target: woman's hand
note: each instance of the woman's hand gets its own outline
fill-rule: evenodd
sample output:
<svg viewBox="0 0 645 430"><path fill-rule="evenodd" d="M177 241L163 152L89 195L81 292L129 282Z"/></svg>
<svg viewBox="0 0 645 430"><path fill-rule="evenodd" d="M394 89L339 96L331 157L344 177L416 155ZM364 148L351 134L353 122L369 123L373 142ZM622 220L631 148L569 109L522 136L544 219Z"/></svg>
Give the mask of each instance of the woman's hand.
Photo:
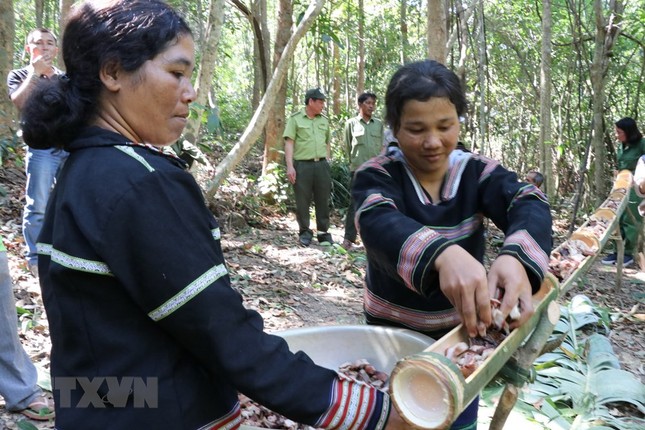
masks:
<svg viewBox="0 0 645 430"><path fill-rule="evenodd" d="M510 325L511 330L519 326L529 319L534 312L531 286L525 269L518 259L510 255L499 255L494 261L488 274L488 290L491 297L496 298L497 294L497 290L501 290L501 304L500 309L505 319L519 300L519 306L521 314L519 319L513 321Z"/></svg>
<svg viewBox="0 0 645 430"><path fill-rule="evenodd" d="M435 268L439 273L440 285L443 293L460 314L462 321L470 337L474 337L478 334L484 335L486 329L491 323L491 317L490 296L487 281L485 267L458 245L451 245L442 251L435 261Z"/></svg>

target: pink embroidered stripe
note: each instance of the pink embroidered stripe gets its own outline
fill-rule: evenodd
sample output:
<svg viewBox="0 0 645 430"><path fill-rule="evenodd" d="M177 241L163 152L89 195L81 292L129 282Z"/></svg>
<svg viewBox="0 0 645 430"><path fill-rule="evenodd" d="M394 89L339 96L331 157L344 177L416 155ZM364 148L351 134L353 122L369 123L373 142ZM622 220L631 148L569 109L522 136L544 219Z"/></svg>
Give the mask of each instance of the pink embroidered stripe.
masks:
<svg viewBox="0 0 645 430"><path fill-rule="evenodd" d="M526 230L519 230L508 236L504 242L504 246L513 245L519 246L524 254L533 262L538 265L543 275L547 271L549 259L548 257Z"/></svg>
<svg viewBox="0 0 645 430"><path fill-rule="evenodd" d="M426 249L431 246L433 242L441 237L439 233L427 227L423 227L410 236L403 245L399 254L399 259L397 267L397 271L408 288L414 291L417 291L413 283L414 272L418 264L421 257Z"/></svg>
<svg viewBox="0 0 645 430"><path fill-rule="evenodd" d="M485 167L481 173L479 179L479 183L482 183L491 173L495 168L499 166L500 163L496 160L490 159L486 157L479 155L473 155L473 158L479 159L481 161L485 164Z"/></svg>
<svg viewBox="0 0 645 430"><path fill-rule="evenodd" d="M391 303L377 296L372 292L365 288L364 299L364 308L367 313L377 318L398 322L409 328L420 331L429 332L451 328L457 326L461 321L456 309L452 309L440 311L419 311Z"/></svg>
<svg viewBox="0 0 645 430"><path fill-rule="evenodd" d="M367 161L360 166L357 170L357 172L370 168L374 169L384 174L389 177L391 175L387 171L383 166L391 161L390 158L383 155L379 155Z"/></svg>

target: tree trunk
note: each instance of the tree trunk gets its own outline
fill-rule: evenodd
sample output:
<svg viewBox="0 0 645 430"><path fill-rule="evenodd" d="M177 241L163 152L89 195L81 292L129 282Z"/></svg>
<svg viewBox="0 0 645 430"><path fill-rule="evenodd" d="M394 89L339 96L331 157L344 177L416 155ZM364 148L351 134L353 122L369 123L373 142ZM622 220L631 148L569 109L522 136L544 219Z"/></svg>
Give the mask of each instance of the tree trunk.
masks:
<svg viewBox="0 0 645 430"><path fill-rule="evenodd" d="M552 148L551 111L551 88L552 90L551 73L552 34L551 31L552 23L551 0L543 0L542 34L541 71L540 114L541 124L540 128L539 143L541 151L540 169L545 176L545 189L548 195L553 201L555 199L554 178L554 172L552 168Z"/></svg>
<svg viewBox="0 0 645 430"><path fill-rule="evenodd" d="M594 0L594 11L596 23L595 48L591 68L591 73L590 77L593 91L592 100L593 126L592 145L594 149L595 161L594 184L598 204L608 193L608 173L606 163L606 156L603 138L604 123L603 118L603 110L605 98L604 91L607 71L612 49L616 38L620 30L617 24L624 8L620 1L610 0L610 9L608 19L604 18L602 7L603 2L599 0Z"/></svg>
<svg viewBox="0 0 645 430"><path fill-rule="evenodd" d="M0 75L5 83L9 72L13 69L13 51L14 53L13 43L15 36L15 22L13 6L13 0L3 0L0 4ZM6 138L9 139L12 137L12 120L16 117L17 113L12 103L5 90L4 94L0 99L0 139Z"/></svg>
<svg viewBox="0 0 645 430"><path fill-rule="evenodd" d="M261 58L258 37L253 37L253 59L252 66L254 71L253 88L251 103L252 108L254 111L257 107L261 98L266 85L262 75L262 66L257 59ZM259 8L259 0L254 0L251 5L251 13L256 17L260 17Z"/></svg>
<svg viewBox="0 0 645 430"><path fill-rule="evenodd" d="M196 111L197 115L191 116L184 132L184 137L192 143L196 144L198 140L203 115L205 108L209 103L209 95L212 85L212 75L216 64L218 47L224 20L224 6L225 0L211 0L209 12L208 22L203 46L198 48L201 52L201 61L199 65L195 86L198 95L191 109Z"/></svg>
<svg viewBox="0 0 645 430"><path fill-rule="evenodd" d="M59 68L63 69L65 68L62 56L63 33L66 21L72 6L75 0L60 0L59 5L60 12L59 25L58 43L59 49L57 61Z"/></svg>
<svg viewBox="0 0 645 430"><path fill-rule="evenodd" d="M478 9L478 28L479 32L478 36L478 71L479 95L479 116L478 120L479 126L479 132L480 146L479 150L481 154L486 155L486 104L487 82L487 52L484 21L484 5L482 1L477 7Z"/></svg>
<svg viewBox="0 0 645 430"><path fill-rule="evenodd" d="M306 33L322 10L324 0L317 0L308 7L302 20L296 29L286 46L265 93L249 124L238 141L233 148L217 167L213 179L206 192L206 199L212 201L221 183L237 165L247 152L260 134L267 120L269 113L267 108L270 100L274 99L279 91L286 75L295 50L299 41Z"/></svg>
<svg viewBox="0 0 645 430"><path fill-rule="evenodd" d="M35 28L42 28L43 26L44 9L44 5L45 1L43 0L34 0L35 12L36 24Z"/></svg>
<svg viewBox="0 0 645 430"><path fill-rule="evenodd" d="M407 52L409 44L408 32L407 19L407 0L401 0L400 5L400 24L399 22L401 37L401 63L405 65L408 61Z"/></svg>
<svg viewBox="0 0 645 430"><path fill-rule="evenodd" d="M267 167L272 164L281 162L281 152L283 145L282 135L285 123L285 113L287 82L283 80L278 89L271 105L265 129L265 140L262 175L266 175L268 172ZM290 39L293 22L293 5L291 0L280 0L278 16L278 28L276 32L273 59L273 70L275 71L282 57L284 51Z"/></svg>
<svg viewBox="0 0 645 430"><path fill-rule="evenodd" d="M340 52L340 48L336 43L332 42L331 47L332 47L333 57L332 68L333 72L332 77L333 82L332 101L332 111L335 116L339 116L341 112L341 94L342 72Z"/></svg>
<svg viewBox="0 0 645 430"><path fill-rule="evenodd" d="M364 4L363 0L358 0L358 49L357 80L356 95L360 94L364 92L365 84L365 64L364 21L365 21Z"/></svg>
<svg viewBox="0 0 645 430"><path fill-rule="evenodd" d="M468 52L468 22L470 21L474 8L473 7L465 9L462 2L458 1L456 6L457 10L456 16L457 22L457 31L455 32L458 36L459 44L459 57L457 65L457 70L455 71L460 78L463 84L466 82L466 64ZM448 46L451 46L450 41Z"/></svg>
<svg viewBox="0 0 645 430"><path fill-rule="evenodd" d="M267 19L267 7L266 0L254 0L252 6L252 16L251 23L254 27L258 24L260 37L255 34L254 41L254 87L252 103L253 110L256 109L263 94L268 84L268 72L271 68L270 59L270 38Z"/></svg>
<svg viewBox="0 0 645 430"><path fill-rule="evenodd" d="M447 38L446 13L444 0L428 0L427 11L427 32L428 58L445 64L447 59L446 46Z"/></svg>

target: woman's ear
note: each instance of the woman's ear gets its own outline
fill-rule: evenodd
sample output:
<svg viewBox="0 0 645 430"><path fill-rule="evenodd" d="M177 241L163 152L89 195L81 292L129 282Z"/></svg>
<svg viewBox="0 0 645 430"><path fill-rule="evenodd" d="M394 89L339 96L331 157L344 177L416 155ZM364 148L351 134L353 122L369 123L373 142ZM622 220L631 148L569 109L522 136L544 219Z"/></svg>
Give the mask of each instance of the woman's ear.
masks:
<svg viewBox="0 0 645 430"><path fill-rule="evenodd" d="M99 74L101 80L104 85L109 91L118 92L121 88L121 83L119 79L123 75L117 62L111 61L107 61L101 68Z"/></svg>

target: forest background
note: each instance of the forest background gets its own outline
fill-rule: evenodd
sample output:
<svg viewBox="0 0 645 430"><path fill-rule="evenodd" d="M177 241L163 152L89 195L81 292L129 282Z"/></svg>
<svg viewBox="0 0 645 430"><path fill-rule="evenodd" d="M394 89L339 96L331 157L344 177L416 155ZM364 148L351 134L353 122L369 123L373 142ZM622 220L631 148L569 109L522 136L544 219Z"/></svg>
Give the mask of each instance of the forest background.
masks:
<svg viewBox="0 0 645 430"><path fill-rule="evenodd" d="M379 95L376 116L384 117L383 96L390 77L402 63L431 57L445 63L462 78L470 104L462 129L461 140L472 150L497 159L521 177L532 168L544 172L547 180L544 188L552 203L557 240L609 195L615 163L614 121L627 115L635 118L644 131L643 111L645 94L645 0L620 1L606 0L304 0L170 0L187 18L195 34L197 61L194 83L199 92L185 134L177 145L192 154L189 143L202 150L195 156L213 164L213 168L193 170L221 224L230 228L237 216L243 225L261 226L264 213L287 215L292 201L284 172L282 132L286 117L303 106L305 90L320 86L328 96L326 112L333 125L333 201L336 216L344 213L348 200L349 171L342 150L342 132L346 119L356 114L356 96L366 90ZM297 249L284 230L293 230L282 217L276 230L237 230L228 237L225 250L235 284L251 307L258 308L272 330L297 324L314 325L361 321L361 281L365 263L358 254L338 255L339 250ZM21 175L24 150L19 134L18 115L8 97L0 97L0 188L11 188L7 227L13 240L10 249L13 272L18 278L17 299L39 309L37 282L19 267L19 217L24 179ZM60 35L64 20L74 2L70 0L0 0L0 73L4 83L10 70L28 64L24 49L28 31L43 25ZM645 382L643 329L623 316L635 314L645 294L638 270L627 273L631 283L619 293L610 292L615 277L597 268L580 282L579 290L599 301L612 301L623 319L614 325L612 340L624 367ZM48 360L46 331L22 330L27 345L46 367ZM620 415L642 419L644 412L621 408ZM316 294L338 293L338 300L327 303ZM610 393L605 379L600 386ZM21 322L37 321L23 316ZM0 425L8 414L0 414Z"/></svg>
<svg viewBox="0 0 645 430"><path fill-rule="evenodd" d="M198 56L194 81L199 94L183 139L214 155L215 168L206 193L211 201L220 186L245 157L262 157L262 169L249 176L248 182L284 210L290 190L284 178L282 132L287 115L303 106L303 94L309 87L321 87L329 97L326 112L334 125L334 204L345 208L347 170L341 148L344 120L356 114L356 96L364 91L373 91L381 98L376 115L383 117L383 95L391 74L403 63L426 58L439 59L459 74L465 86L470 104L460 139L472 150L495 158L521 175L534 168L546 173L545 189L555 209L580 212L596 206L606 196L612 182L615 156L614 121L630 115L643 127L642 116L645 93L645 1L585 0L522 1L518 0L313 0L309 3L298 0L170 0L188 19L194 32ZM58 34L73 0L3 0L0 5L0 72L5 80L9 70L26 65L24 49L27 32L43 25ZM7 96L0 98L0 137L4 157L12 157L19 145L17 115Z"/></svg>

